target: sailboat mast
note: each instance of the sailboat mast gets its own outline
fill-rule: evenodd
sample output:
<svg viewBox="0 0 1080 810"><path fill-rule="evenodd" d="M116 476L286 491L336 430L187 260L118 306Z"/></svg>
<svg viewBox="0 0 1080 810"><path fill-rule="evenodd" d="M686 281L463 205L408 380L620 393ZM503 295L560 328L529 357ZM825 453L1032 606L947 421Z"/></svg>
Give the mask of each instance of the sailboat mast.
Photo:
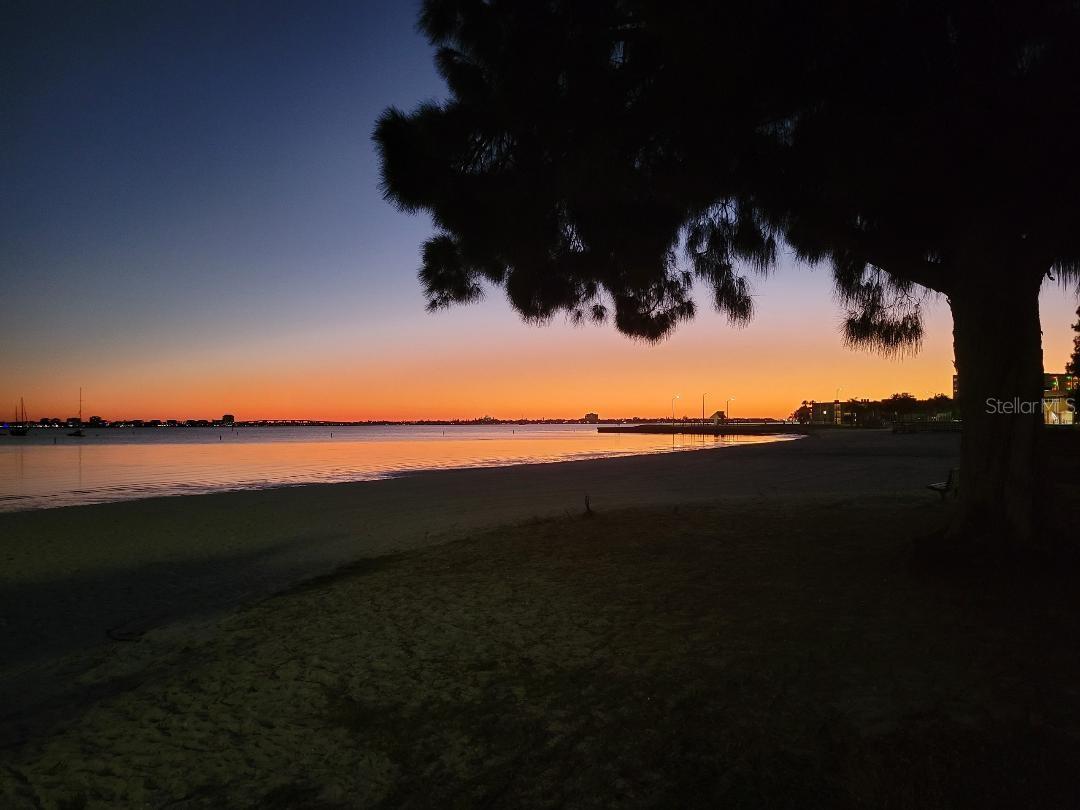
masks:
<svg viewBox="0 0 1080 810"><path fill-rule="evenodd" d="M82 421L83 397L82 391L82 387L80 385L79 392L79 421L81 426Z"/></svg>

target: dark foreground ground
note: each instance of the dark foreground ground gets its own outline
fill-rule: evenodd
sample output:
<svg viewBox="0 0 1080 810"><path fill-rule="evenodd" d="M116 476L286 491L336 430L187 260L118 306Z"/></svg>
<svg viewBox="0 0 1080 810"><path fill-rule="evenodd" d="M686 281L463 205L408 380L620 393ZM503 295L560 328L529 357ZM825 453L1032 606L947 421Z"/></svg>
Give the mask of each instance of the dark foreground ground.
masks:
<svg viewBox="0 0 1080 810"><path fill-rule="evenodd" d="M911 541L944 525L948 508L927 492L901 497L804 495L779 501L748 497L717 504L669 505L542 519L442 545L369 560L218 619L173 625L85 653L79 708L0 752L0 807L539 807L952 808L1080 808L1080 613L1073 576L1063 572L949 575L912 567Z"/></svg>

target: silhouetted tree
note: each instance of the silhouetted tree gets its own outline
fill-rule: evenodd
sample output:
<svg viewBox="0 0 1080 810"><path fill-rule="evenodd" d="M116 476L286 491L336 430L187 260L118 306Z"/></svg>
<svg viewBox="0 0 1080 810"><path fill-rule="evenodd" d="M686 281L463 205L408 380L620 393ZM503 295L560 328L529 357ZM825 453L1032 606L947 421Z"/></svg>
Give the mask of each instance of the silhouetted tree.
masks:
<svg viewBox="0 0 1080 810"><path fill-rule="evenodd" d="M1072 328L1077 334L1074 338L1074 343L1073 352L1067 366L1067 372L1076 375L1080 374L1080 308L1078 308L1076 313L1079 318Z"/></svg>
<svg viewBox="0 0 1080 810"><path fill-rule="evenodd" d="M844 336L850 345L888 352L914 351L922 339L921 306L931 290L948 296L964 418L962 513L952 535L981 544L1031 545L1038 538L1038 416L991 415L987 399L1040 399L1042 377L1038 291L1051 270L1069 282L1080 278L1080 161L1076 160L1076 126L1080 118L1080 6L1060 0L837 2L689 2L677 0L427 0L419 24L433 45L450 96L406 112L388 108L376 127L386 197L404 211L430 213L439 233L424 245L420 275L431 309L479 299L485 282L504 287L512 305L531 323L565 312L576 320L606 320L631 337L657 341L693 314L692 279L707 283L715 306L736 325L749 321L753 309L747 273L767 273L784 244L807 264L830 264L846 313Z"/></svg>
<svg viewBox="0 0 1080 810"><path fill-rule="evenodd" d="M907 414L916 411L919 405L917 398L909 393L895 393L890 397L882 402L882 406L889 412L899 414Z"/></svg>

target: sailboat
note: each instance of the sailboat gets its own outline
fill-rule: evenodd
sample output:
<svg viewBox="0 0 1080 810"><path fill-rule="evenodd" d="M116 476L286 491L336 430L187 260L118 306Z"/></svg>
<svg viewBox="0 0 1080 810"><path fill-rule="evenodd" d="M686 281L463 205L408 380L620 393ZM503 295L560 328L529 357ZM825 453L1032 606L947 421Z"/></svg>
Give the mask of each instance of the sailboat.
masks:
<svg viewBox="0 0 1080 810"><path fill-rule="evenodd" d="M68 432L66 436L81 438L85 437L85 434L81 428L82 422L82 404L83 400L82 395L82 389L80 386L79 393L79 409L78 414L79 426L73 431Z"/></svg>
<svg viewBox="0 0 1080 810"><path fill-rule="evenodd" d="M21 397L19 406L16 410L15 418L9 430L10 435L15 436L27 436L29 429L29 423L27 418L25 406L23 399Z"/></svg>

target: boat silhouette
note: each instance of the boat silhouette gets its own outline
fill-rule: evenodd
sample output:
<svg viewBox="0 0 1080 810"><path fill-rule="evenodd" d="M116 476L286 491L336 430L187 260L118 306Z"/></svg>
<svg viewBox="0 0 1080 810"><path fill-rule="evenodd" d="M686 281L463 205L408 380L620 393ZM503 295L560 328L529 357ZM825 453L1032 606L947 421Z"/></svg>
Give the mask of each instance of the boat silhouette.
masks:
<svg viewBox="0 0 1080 810"><path fill-rule="evenodd" d="M23 398L20 398L19 406L16 409L15 418L9 429L10 436L23 437L28 435L29 427L25 406Z"/></svg>

